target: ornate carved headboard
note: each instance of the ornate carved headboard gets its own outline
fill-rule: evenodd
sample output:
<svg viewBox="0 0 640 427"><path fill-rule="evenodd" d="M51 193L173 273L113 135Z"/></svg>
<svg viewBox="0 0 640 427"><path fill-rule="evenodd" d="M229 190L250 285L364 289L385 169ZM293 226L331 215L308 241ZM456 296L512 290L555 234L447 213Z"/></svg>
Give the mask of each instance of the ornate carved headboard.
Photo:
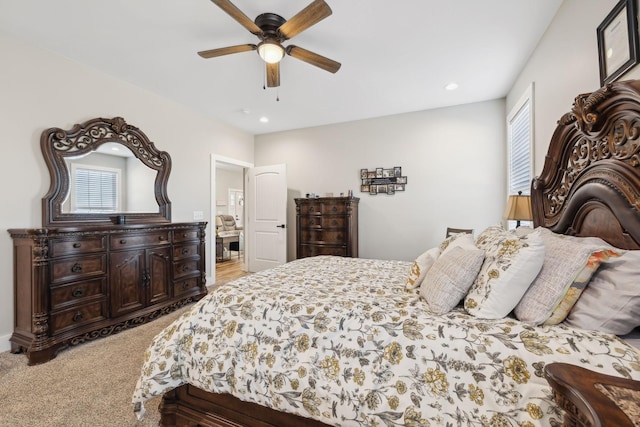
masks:
<svg viewBox="0 0 640 427"><path fill-rule="evenodd" d="M610 84L590 94L583 94L576 97L572 111L562 116L552 137L542 173L532 182L532 198L534 225L546 227L558 233L580 236L597 236L618 247L628 249L640 249L640 80Z"/></svg>

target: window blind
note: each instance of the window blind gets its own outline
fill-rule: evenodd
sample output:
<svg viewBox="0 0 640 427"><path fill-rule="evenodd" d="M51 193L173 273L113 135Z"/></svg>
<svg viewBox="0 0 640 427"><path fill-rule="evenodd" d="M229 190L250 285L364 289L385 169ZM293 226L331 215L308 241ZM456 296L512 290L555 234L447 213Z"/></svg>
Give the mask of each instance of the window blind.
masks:
<svg viewBox="0 0 640 427"><path fill-rule="evenodd" d="M532 128L531 109L531 100L528 98L520 105L515 114L511 115L508 121L509 137L509 165L508 178L509 194L517 194L522 190L522 194L529 195L532 177L531 169L532 164L531 155L532 149L531 132Z"/></svg>
<svg viewBox="0 0 640 427"><path fill-rule="evenodd" d="M117 173L108 171L77 168L75 172L75 199L76 211L81 212L117 212Z"/></svg>

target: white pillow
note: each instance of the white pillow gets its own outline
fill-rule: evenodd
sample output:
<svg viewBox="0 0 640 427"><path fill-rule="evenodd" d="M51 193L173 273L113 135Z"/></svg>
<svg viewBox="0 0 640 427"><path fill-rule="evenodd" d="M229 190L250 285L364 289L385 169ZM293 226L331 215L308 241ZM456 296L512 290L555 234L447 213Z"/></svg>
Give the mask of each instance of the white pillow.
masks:
<svg viewBox="0 0 640 427"><path fill-rule="evenodd" d="M466 250L458 245L440 256L427 273L420 287L420 295L424 298L431 313L438 314L445 314L452 310L463 298L474 281L481 267L484 257L484 252L478 249Z"/></svg>
<svg viewBox="0 0 640 427"><path fill-rule="evenodd" d="M406 283L405 289L409 290L418 288L422 282L426 274L440 254L440 250L439 246L434 248L430 249L417 257L412 266Z"/></svg>
<svg viewBox="0 0 640 427"><path fill-rule="evenodd" d="M509 231L504 230L500 224L488 228L480 234L475 244L478 248L485 251L485 260L475 281L465 299L464 306L468 313L479 318L492 319L502 318L509 314L518 303L541 269L544 259L544 244L539 229L525 236L520 237Z"/></svg>

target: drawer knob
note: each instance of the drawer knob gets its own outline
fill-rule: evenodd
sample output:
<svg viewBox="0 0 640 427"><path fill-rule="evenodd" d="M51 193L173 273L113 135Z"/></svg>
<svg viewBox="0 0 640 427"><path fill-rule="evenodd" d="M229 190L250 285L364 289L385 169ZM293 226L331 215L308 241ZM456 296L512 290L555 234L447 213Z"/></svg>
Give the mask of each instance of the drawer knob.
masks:
<svg viewBox="0 0 640 427"><path fill-rule="evenodd" d="M183 285L183 289L185 289L185 290L189 288L189 282L184 282Z"/></svg>
<svg viewBox="0 0 640 427"><path fill-rule="evenodd" d="M72 321L77 322L83 319L83 313L81 311L77 311L72 318Z"/></svg>
<svg viewBox="0 0 640 427"><path fill-rule="evenodd" d="M160 237L159 235L159 240L162 241L168 240L167 239L167 237L163 235L161 235Z"/></svg>
<svg viewBox="0 0 640 427"><path fill-rule="evenodd" d="M73 248L80 248L81 246L81 244L77 242L73 244Z"/></svg>
<svg viewBox="0 0 640 427"><path fill-rule="evenodd" d="M83 289L78 287L78 288L73 289L72 293L71 293L73 297L78 298L83 296L84 295L84 291Z"/></svg>
<svg viewBox="0 0 640 427"><path fill-rule="evenodd" d="M185 272L189 271L189 266L185 265L183 267L183 272Z"/></svg>
<svg viewBox="0 0 640 427"><path fill-rule="evenodd" d="M189 253L189 249L185 248L183 248L182 251L182 255L187 255Z"/></svg>
<svg viewBox="0 0 640 427"><path fill-rule="evenodd" d="M335 206L333 206L332 211L335 212L337 211L337 207Z"/></svg>
<svg viewBox="0 0 640 427"><path fill-rule="evenodd" d="M312 212L314 212L315 208L314 210L314 207L310 207L309 211Z"/></svg>
<svg viewBox="0 0 640 427"><path fill-rule="evenodd" d="M72 266L71 271L74 273L78 273L82 272L82 266L80 264L76 263Z"/></svg>
<svg viewBox="0 0 640 427"><path fill-rule="evenodd" d="M120 242L120 244L124 245L125 244L128 242L124 239L121 239Z"/></svg>

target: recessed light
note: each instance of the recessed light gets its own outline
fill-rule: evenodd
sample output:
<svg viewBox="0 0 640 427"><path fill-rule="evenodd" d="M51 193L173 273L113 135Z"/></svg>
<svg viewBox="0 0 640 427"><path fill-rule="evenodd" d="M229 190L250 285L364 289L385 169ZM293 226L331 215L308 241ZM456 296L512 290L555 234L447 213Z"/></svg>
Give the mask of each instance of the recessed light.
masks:
<svg viewBox="0 0 640 427"><path fill-rule="evenodd" d="M457 83L453 82L449 83L445 86L445 89L450 91L455 90L459 87Z"/></svg>
<svg viewBox="0 0 640 427"><path fill-rule="evenodd" d="M265 116L261 116L263 117L260 117L259 121L262 123L268 123L269 121L269 119Z"/></svg>

